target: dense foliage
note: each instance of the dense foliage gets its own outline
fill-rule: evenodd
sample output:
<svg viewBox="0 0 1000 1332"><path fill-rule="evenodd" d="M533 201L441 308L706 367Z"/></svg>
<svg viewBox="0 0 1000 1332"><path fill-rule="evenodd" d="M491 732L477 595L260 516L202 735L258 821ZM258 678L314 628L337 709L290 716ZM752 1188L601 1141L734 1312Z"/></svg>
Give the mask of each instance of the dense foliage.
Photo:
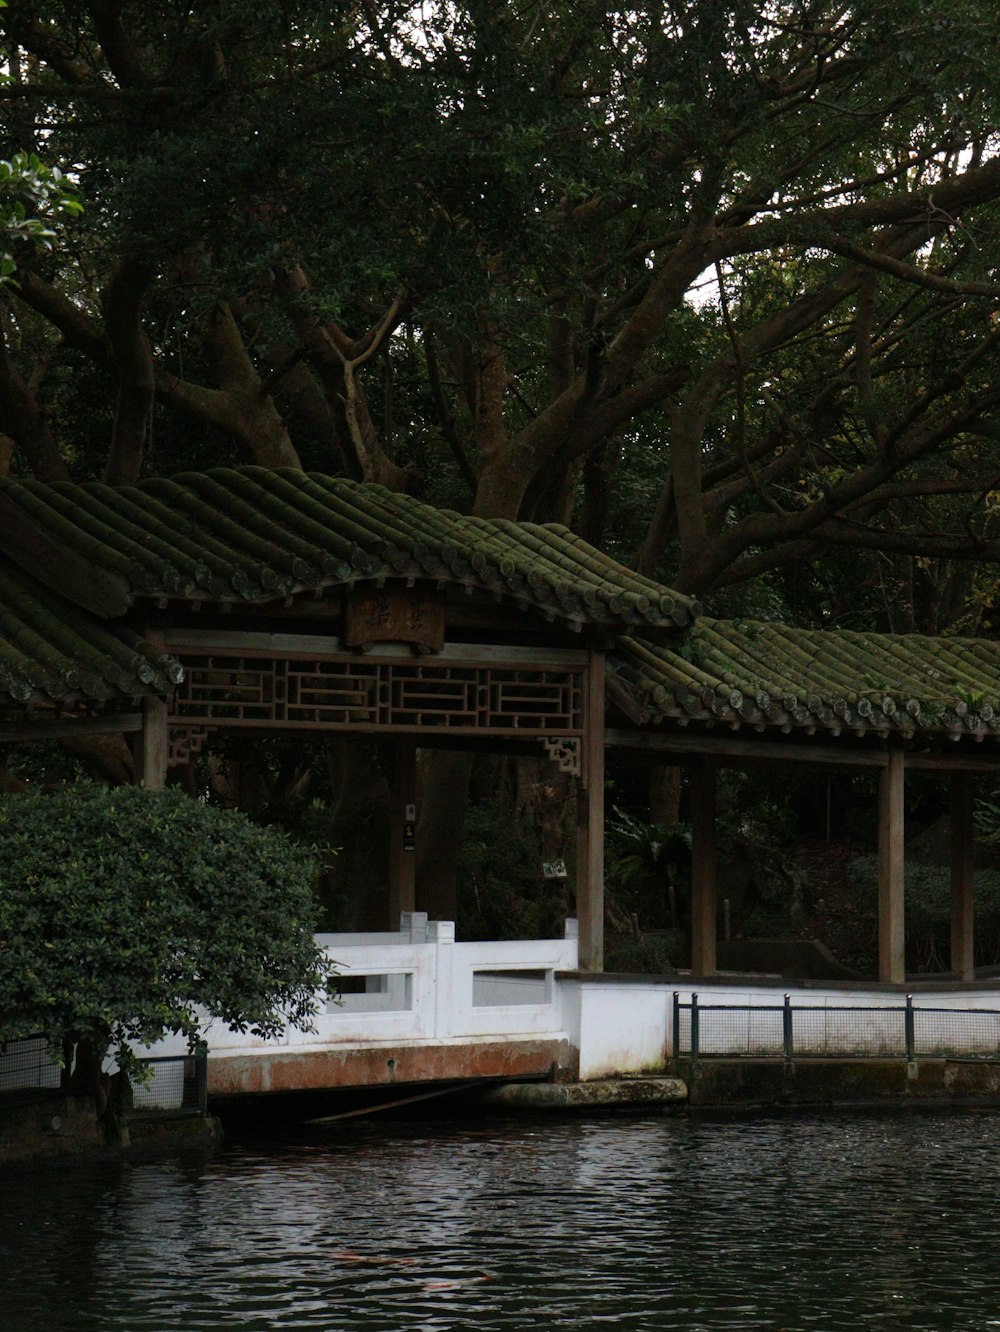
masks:
<svg viewBox="0 0 1000 1332"><path fill-rule="evenodd" d="M194 1044L210 1017L261 1036L276 1035L286 1021L307 1026L328 969L312 938L314 866L308 854L275 831L254 827L242 816L208 808L173 789L154 794L131 787L105 788L79 783L50 794L18 795L0 800L3 869L0 875L0 1040L42 1033L57 1047L68 1038L101 1049L151 1042L166 1032L184 1032Z"/></svg>
<svg viewBox="0 0 1000 1332"><path fill-rule="evenodd" d="M948 866L910 862L906 866L906 957L908 972L948 972L950 968L951 893L950 871ZM975 871L976 964L983 967L996 967L1000 962L1000 873L994 868L980 868ZM878 866L876 856L860 856L849 863L849 875L859 909L876 918ZM863 959L871 968L871 957Z"/></svg>
<svg viewBox="0 0 1000 1332"><path fill-rule="evenodd" d="M376 2L332 9L313 0L140 0L23 0L0 11L6 58L0 157L31 153L66 170L86 207L55 254L20 246L0 353L0 425L17 469L45 477L104 474L113 479L235 460L312 465L405 486L490 516L566 517L666 579L703 594L780 573L756 602L792 597L799 612L943 624L992 600L993 587L954 579L952 561L997 553L992 480L1000 476L997 301L999 164L996 152L998 70L993 1L795 0L786 6L677 0L615 9L595 0L569 5ZM860 580L868 598L857 607L857 565L844 550L878 551Z"/></svg>
<svg viewBox="0 0 1000 1332"><path fill-rule="evenodd" d="M17 267L14 256L15 248L23 253L32 246L46 250L51 249L57 237L55 223L83 212L74 188L65 179L59 168L47 166L34 154L19 152L10 160L0 160L0 285L11 284Z"/></svg>

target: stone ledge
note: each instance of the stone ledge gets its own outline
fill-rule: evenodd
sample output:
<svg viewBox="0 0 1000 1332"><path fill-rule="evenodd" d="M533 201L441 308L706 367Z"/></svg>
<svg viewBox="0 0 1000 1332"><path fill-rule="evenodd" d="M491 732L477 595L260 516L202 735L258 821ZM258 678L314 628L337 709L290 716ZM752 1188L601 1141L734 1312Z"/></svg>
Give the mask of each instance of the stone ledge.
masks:
<svg viewBox="0 0 1000 1332"><path fill-rule="evenodd" d="M483 1092L480 1098L484 1103L512 1108L551 1110L586 1110L606 1108L639 1108L687 1102L687 1087L680 1078L663 1076L637 1077L631 1076L580 1082L564 1082L506 1083Z"/></svg>
<svg viewBox="0 0 1000 1332"><path fill-rule="evenodd" d="M25 1160L79 1156L107 1156L165 1154L194 1147L213 1148L221 1142L221 1130L217 1120L195 1113L162 1113L147 1112L127 1118L120 1142L109 1143L99 1122L94 1098L87 1096L70 1096L54 1091L38 1090L4 1095L0 1100L0 1166Z"/></svg>

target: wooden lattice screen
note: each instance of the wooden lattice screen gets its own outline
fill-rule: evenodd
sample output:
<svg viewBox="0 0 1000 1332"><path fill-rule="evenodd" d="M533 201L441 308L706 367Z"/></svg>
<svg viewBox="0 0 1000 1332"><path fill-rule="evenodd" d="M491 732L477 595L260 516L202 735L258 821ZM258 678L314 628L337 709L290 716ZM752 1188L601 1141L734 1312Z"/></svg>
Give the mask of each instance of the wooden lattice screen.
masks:
<svg viewBox="0 0 1000 1332"><path fill-rule="evenodd" d="M514 666L479 663L401 662L368 657L348 656L321 659L214 653L182 656L186 674L170 705L170 729L233 727L290 730L383 730L410 731L441 727L451 732L551 736L581 736L584 725L585 667Z"/></svg>

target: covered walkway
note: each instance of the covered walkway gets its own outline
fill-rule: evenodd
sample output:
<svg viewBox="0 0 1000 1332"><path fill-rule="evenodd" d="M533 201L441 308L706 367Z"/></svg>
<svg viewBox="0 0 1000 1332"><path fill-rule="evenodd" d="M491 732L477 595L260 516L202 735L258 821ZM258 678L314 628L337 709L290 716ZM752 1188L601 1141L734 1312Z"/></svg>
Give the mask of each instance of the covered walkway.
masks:
<svg viewBox="0 0 1000 1332"><path fill-rule="evenodd" d="M774 624L712 620L694 600L632 573L558 526L470 519L373 486L286 469L233 468L115 487L0 480L0 743L96 734L125 735L133 745L135 780L152 788L225 735L336 735L379 739L393 758L387 923L417 908L414 865L423 832L416 791L416 748L544 755L576 785L576 907L581 971L603 968L604 764L607 747L643 762L688 766L693 777L693 972L707 978L717 972L716 778L719 767L785 764L866 769L879 774L879 980L898 985L905 977L904 807L907 772L940 772L951 785L952 970L967 981L975 974L972 781L1000 766L1000 647L988 641L805 630Z"/></svg>
<svg viewBox="0 0 1000 1332"><path fill-rule="evenodd" d="M973 846L975 777L1000 773L1000 644L986 640L802 629L774 623L716 620L699 616L681 645L655 644L632 635L622 636L608 660L608 699L618 714L608 725L606 744L648 761L686 766L693 780L693 909L692 968L708 977L716 973L717 897L714 832L717 772L722 768L786 767L864 770L878 774L879 940L878 980L902 984L905 978L905 784L907 772L937 773L949 783L952 912L951 969L960 980L975 978Z"/></svg>
<svg viewBox="0 0 1000 1332"><path fill-rule="evenodd" d="M280 1041L253 1040L219 1027L209 1032L208 1091L214 1099L299 1091L416 1087L464 1080L585 1082L682 1070L687 1077L699 1061L795 1062L888 1060L912 1066L949 1059L1000 1064L1000 992L995 985L925 983L907 988L866 983L791 983L779 977L726 975L710 980L687 972L666 976L603 975L579 971L575 922L569 920L563 940L456 943L451 922L428 922L420 913L407 919L401 932L372 936L320 936L338 967L343 994L323 1003L314 1032L288 1031ZM153 1055L183 1054L184 1043L177 1038L153 1048Z"/></svg>

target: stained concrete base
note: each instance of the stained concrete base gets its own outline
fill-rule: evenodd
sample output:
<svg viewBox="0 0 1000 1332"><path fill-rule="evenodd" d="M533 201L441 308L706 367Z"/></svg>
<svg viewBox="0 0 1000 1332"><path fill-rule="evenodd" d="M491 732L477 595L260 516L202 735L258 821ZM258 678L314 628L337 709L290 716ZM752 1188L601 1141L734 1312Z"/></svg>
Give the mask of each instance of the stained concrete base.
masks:
<svg viewBox="0 0 1000 1332"><path fill-rule="evenodd" d="M93 1098L68 1096L40 1091L36 1093L15 1093L0 1100L0 1163L32 1157L54 1156L97 1151L104 1147L105 1139L99 1128Z"/></svg>
<svg viewBox="0 0 1000 1332"><path fill-rule="evenodd" d="M1000 1061L944 1059L924 1059L911 1063L898 1059L759 1060L712 1058L693 1066L690 1060L678 1060L678 1070L688 1084L690 1108L723 1109L862 1107L921 1105L1000 1107Z"/></svg>
<svg viewBox="0 0 1000 1332"><path fill-rule="evenodd" d="M65 1156L138 1155L168 1154L193 1148L210 1149L221 1143L221 1127L216 1119L202 1115L140 1113L128 1119L120 1143L109 1144L98 1122L96 1106L92 1097L73 1097L54 1092L38 1091L27 1093L15 1093L0 1099L0 1166L24 1160Z"/></svg>
<svg viewBox="0 0 1000 1332"><path fill-rule="evenodd" d="M487 1104L534 1110L591 1110L653 1107L685 1103L688 1089L680 1078L661 1076L627 1076L618 1078L579 1082L554 1083L550 1082L508 1083L490 1088L482 1093L481 1100Z"/></svg>
<svg viewBox="0 0 1000 1332"><path fill-rule="evenodd" d="M566 1039L529 1038L500 1040L492 1038L422 1044L417 1042L294 1049L262 1049L246 1055L233 1054L208 1060L207 1075L209 1100L221 1102L223 1098L295 1092L382 1088L473 1080L479 1078L527 1078L551 1076L553 1070L570 1068L572 1055Z"/></svg>

